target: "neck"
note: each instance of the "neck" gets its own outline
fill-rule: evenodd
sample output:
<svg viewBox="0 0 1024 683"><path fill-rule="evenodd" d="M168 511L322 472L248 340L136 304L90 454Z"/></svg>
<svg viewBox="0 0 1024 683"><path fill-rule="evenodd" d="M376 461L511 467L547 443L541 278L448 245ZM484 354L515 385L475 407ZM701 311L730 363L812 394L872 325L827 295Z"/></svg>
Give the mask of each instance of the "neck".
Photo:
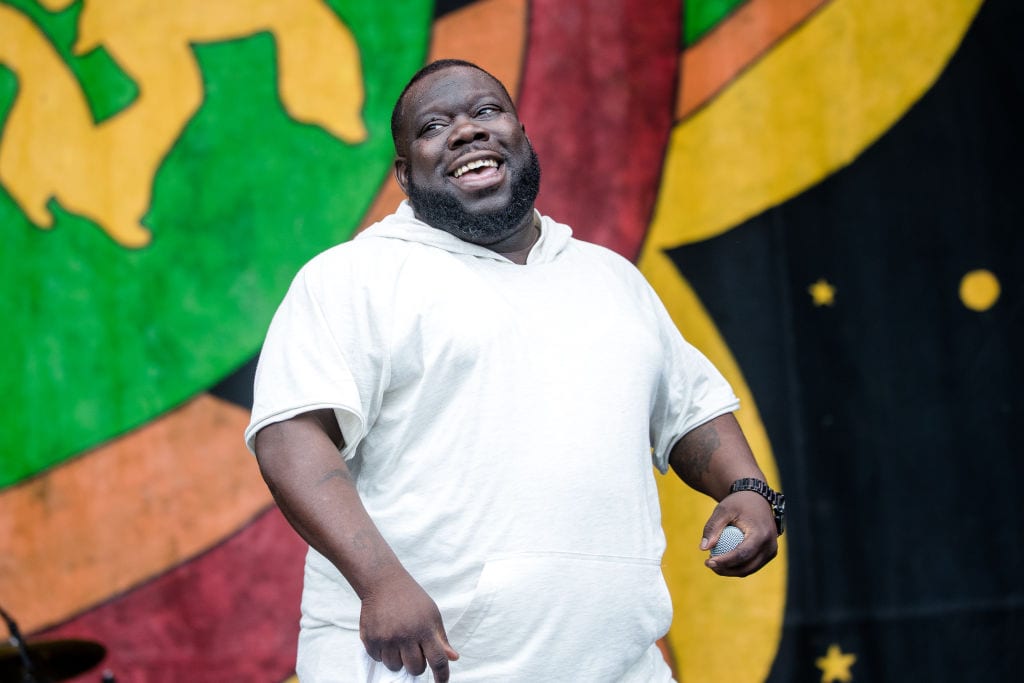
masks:
<svg viewBox="0 0 1024 683"><path fill-rule="evenodd" d="M535 217L535 212L531 210L524 220L521 226L509 237L495 244L482 245L519 265L525 265L530 252L540 236L540 229L539 220Z"/></svg>

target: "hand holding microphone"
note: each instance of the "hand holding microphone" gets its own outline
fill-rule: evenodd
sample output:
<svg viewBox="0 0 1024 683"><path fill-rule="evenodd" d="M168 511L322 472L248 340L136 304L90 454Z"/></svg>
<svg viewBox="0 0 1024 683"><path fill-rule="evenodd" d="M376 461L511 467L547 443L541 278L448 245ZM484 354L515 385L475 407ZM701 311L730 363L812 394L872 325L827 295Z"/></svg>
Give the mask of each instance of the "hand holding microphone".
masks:
<svg viewBox="0 0 1024 683"><path fill-rule="evenodd" d="M728 552L738 547L745 537L743 533L738 527L731 525L727 525L723 530L716 545L711 549L710 554L712 558Z"/></svg>
<svg viewBox="0 0 1024 683"><path fill-rule="evenodd" d="M716 573L723 576L742 577L757 571L777 555L784 502L783 496L772 491L761 480L739 479L730 488L730 493L720 500L704 527L701 548L712 551L705 561L705 565ZM758 483L763 490L754 490Z"/></svg>

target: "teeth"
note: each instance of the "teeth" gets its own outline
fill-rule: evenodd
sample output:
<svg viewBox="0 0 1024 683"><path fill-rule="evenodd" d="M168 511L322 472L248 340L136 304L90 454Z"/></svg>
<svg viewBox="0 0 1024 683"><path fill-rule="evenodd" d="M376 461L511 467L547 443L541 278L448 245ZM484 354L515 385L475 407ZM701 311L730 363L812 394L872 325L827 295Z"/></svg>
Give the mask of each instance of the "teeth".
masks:
<svg viewBox="0 0 1024 683"><path fill-rule="evenodd" d="M485 160L479 160L470 162L457 169L453 174L456 179L460 177L464 174L472 170L483 167L489 167L498 168L498 162L492 159L487 159Z"/></svg>

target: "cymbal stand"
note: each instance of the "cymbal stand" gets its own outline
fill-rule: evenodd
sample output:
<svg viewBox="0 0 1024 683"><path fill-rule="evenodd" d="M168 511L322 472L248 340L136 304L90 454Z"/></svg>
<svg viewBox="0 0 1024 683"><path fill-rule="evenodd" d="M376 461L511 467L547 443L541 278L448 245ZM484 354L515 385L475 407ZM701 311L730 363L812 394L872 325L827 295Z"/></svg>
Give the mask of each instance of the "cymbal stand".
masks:
<svg viewBox="0 0 1024 683"><path fill-rule="evenodd" d="M4 610L0 606L0 615L6 624L9 631L9 641L18 651L22 664L23 672L22 683L46 683L36 677L36 668L30 657L26 646L17 624L11 616Z"/></svg>

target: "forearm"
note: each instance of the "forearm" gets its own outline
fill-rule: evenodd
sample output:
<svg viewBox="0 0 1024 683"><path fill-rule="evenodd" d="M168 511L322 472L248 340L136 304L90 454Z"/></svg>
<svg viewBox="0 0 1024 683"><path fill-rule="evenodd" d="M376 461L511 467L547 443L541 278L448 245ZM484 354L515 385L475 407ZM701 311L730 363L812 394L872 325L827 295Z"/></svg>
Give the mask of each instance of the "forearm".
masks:
<svg viewBox="0 0 1024 683"><path fill-rule="evenodd" d="M729 413L718 417L691 431L677 442L670 455L670 465L679 477L691 487L720 501L729 494L729 487L736 479L751 477L764 480L765 476L759 467L740 427L733 414Z"/></svg>
<svg viewBox="0 0 1024 683"><path fill-rule="evenodd" d="M670 464L681 479L691 487L712 497L718 502L703 529L700 547L704 551L715 545L726 525L734 525L744 533L744 540L738 547L726 553L706 559L705 564L718 574L726 576L745 576L758 570L778 553L777 531L771 505L757 493L745 490L730 494L731 483L744 478L766 480L734 416L726 413L689 432L674 446L670 456Z"/></svg>
<svg viewBox="0 0 1024 683"><path fill-rule="evenodd" d="M271 425L260 431L256 439L256 452L262 474L275 500L288 521L309 544L333 563L349 582L362 600L377 591L383 582L407 576L406 571L375 525L364 507L347 466L338 451L341 441L340 433L330 433L325 427L330 412L303 415L288 421Z"/></svg>

